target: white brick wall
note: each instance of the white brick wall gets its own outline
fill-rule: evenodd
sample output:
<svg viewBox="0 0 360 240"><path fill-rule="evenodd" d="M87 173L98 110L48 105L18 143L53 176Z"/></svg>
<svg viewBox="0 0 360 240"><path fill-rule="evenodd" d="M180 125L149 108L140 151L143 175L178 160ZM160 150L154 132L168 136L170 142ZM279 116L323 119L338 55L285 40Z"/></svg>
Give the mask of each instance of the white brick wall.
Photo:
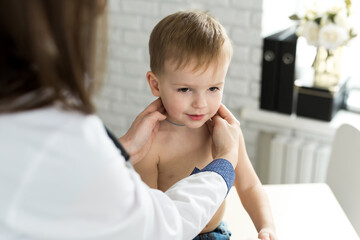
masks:
<svg viewBox="0 0 360 240"><path fill-rule="evenodd" d="M261 75L261 51L262 39L261 35L262 5L263 0L155 0L151 1L123 0L109 0L109 46L107 78L100 94L95 99L99 115L118 137L125 133L138 113L154 99L147 85L145 75L149 68L148 41L151 31L158 21L164 17L179 10L196 9L206 10L223 24L232 40L234 49L234 56L228 72L223 102L234 111L238 111L242 106L258 107L260 73Z"/></svg>

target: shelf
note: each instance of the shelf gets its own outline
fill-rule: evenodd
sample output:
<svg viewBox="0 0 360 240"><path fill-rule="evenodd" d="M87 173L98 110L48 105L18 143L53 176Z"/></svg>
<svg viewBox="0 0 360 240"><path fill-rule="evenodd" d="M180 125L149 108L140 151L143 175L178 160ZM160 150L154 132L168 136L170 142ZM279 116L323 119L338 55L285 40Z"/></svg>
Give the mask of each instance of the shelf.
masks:
<svg viewBox="0 0 360 240"><path fill-rule="evenodd" d="M240 119L252 121L260 123L267 124L279 127L289 128L297 130L310 132L316 134L332 137L334 136L337 128L341 125L345 123L356 126L356 127L360 127L360 114L355 113L343 110L340 110L335 116L331 122L328 122L319 120L296 116L295 114L289 115L264 110L260 109L247 108L243 108L240 113Z"/></svg>

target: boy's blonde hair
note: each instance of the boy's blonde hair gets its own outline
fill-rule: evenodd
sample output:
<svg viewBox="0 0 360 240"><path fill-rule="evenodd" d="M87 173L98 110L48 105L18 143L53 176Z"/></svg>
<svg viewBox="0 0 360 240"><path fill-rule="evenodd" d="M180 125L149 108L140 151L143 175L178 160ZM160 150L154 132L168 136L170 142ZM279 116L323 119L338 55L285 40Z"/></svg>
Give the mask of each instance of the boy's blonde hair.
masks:
<svg viewBox="0 0 360 240"><path fill-rule="evenodd" d="M203 66L207 67L212 63L226 60L230 61L232 54L232 46L224 28L218 21L204 12L198 11L180 11L164 18L156 25L151 34L149 42L150 64L151 71L157 74L161 74L164 70L165 61L169 60L174 62L178 68L187 66L192 60L196 60L194 71Z"/></svg>

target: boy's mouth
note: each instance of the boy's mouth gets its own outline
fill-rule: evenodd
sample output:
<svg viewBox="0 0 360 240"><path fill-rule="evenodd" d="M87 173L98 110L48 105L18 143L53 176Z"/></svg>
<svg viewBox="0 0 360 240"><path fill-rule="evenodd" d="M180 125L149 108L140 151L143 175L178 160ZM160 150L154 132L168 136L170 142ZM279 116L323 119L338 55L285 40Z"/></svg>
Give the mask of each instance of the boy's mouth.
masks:
<svg viewBox="0 0 360 240"><path fill-rule="evenodd" d="M205 115L201 114L203 115L195 115L187 114L190 119L194 121L198 121L202 120Z"/></svg>

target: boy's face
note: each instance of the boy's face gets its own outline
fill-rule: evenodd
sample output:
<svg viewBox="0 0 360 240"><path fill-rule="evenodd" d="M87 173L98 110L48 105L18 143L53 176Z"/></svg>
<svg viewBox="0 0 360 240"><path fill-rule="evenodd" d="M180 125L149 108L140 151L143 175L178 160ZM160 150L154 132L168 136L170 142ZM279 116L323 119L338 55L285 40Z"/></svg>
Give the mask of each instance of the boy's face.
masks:
<svg viewBox="0 0 360 240"><path fill-rule="evenodd" d="M208 120L215 115L220 106L222 98L225 78L228 67L228 62L217 64L210 64L206 71L204 66L195 72L193 71L194 67L194 64L189 64L185 68L176 69L176 65L167 61L165 64L165 68L164 73L157 77L152 73L150 71L147 76L151 88L154 95L160 97L167 112L168 120L176 124L184 125L190 128L199 128ZM155 90L153 85L151 84L155 84Z"/></svg>

